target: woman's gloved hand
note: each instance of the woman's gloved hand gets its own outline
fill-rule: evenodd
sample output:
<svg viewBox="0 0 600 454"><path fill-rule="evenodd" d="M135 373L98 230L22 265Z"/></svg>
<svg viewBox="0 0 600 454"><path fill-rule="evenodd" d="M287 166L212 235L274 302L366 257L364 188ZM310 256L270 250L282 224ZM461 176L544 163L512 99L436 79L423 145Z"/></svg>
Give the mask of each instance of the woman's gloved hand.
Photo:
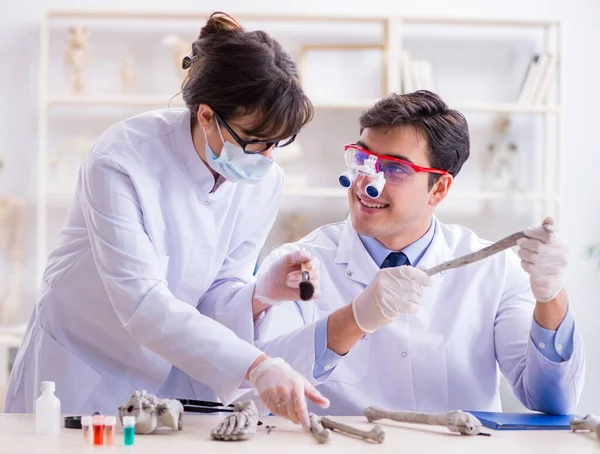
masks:
<svg viewBox="0 0 600 454"><path fill-rule="evenodd" d="M261 265L257 274L257 279L254 296L259 301L264 304L271 305L277 305L284 301L294 301L299 300L299 288L302 275L301 264L306 262L306 268L309 273L310 281L314 287L314 293L311 300L320 297L320 291L319 272L320 264L318 258L312 257L310 253L303 249L298 249L279 258L275 256L269 256Z"/></svg>
<svg viewBox="0 0 600 454"><path fill-rule="evenodd" d="M301 375L281 358L268 358L257 365L248 375L253 388L263 402L274 415L283 417L297 424L301 424L305 430L309 430L310 426L308 411L305 398L309 399L315 404L327 409L329 401Z"/></svg>

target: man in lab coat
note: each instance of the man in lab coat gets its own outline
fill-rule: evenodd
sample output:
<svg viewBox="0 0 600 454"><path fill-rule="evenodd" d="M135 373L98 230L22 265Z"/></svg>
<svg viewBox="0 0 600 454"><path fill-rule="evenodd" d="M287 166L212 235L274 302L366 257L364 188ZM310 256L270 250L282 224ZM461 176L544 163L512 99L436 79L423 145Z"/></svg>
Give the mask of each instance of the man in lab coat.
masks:
<svg viewBox="0 0 600 454"><path fill-rule="evenodd" d="M517 254L510 249L478 262L430 277L422 270L478 250L490 244L462 225L445 225L434 216L434 209L448 195L453 181L470 154L468 125L463 115L447 106L438 96L425 90L410 94L386 96L360 116L360 140L345 147L345 158L350 170L341 176L349 184L348 195L350 217L345 221L320 227L296 243L282 246L267 256L258 274L264 273L293 250L305 249L319 265L320 296L312 302L286 302L254 298L255 342L270 356L280 356L319 386L319 390L330 399L330 407L325 410L312 406L311 411L336 415L359 415L366 406L431 412L458 409L486 411L502 411L498 386L501 372L521 402L529 409L550 413L570 413L579 400L584 379L584 348L563 287L568 258L561 237L540 226L526 229Z"/></svg>

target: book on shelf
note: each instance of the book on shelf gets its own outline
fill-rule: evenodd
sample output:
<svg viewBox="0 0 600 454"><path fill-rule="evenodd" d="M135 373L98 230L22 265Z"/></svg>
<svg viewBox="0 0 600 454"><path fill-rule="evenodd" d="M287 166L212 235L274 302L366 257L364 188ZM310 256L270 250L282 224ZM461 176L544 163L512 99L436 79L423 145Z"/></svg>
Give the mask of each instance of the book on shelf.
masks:
<svg viewBox="0 0 600 454"><path fill-rule="evenodd" d="M530 63L519 95L518 104L523 105L541 105L546 104L551 85L556 76L557 62L557 56L548 52L542 52L542 53L534 55Z"/></svg>
<svg viewBox="0 0 600 454"><path fill-rule="evenodd" d="M401 83L403 93L410 93L422 89L428 90L434 92L436 91L434 76L433 71L433 66L431 62L427 60L417 60L413 59L408 51L404 50L402 53L401 65L402 64L401 72L402 84Z"/></svg>

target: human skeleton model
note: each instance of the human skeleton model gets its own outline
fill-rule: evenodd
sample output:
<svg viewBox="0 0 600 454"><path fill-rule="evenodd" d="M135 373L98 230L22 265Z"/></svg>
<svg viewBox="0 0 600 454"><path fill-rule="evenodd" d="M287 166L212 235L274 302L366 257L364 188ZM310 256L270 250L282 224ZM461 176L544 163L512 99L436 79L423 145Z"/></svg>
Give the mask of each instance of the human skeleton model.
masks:
<svg viewBox="0 0 600 454"><path fill-rule="evenodd" d="M183 426L182 422L183 410L183 406L180 401L173 399L160 399L144 390L135 390L127 402L119 408L119 417L122 425L124 416L134 416L136 420L135 428L135 432L139 434L149 434L161 427L169 427L174 430L182 430Z"/></svg>
<svg viewBox="0 0 600 454"><path fill-rule="evenodd" d="M65 140L49 160L49 163L53 173L53 178L56 189L60 191L63 186L65 191L70 193L75 186L77 176L77 172L83 160L88 153L93 144L93 140L82 136L76 136Z"/></svg>
<svg viewBox="0 0 600 454"><path fill-rule="evenodd" d="M259 420L258 410L253 400L249 400L236 403L231 414L225 417L223 421L216 426L211 432L211 437L216 440L223 441L238 441L250 439L256 432Z"/></svg>
<svg viewBox="0 0 600 454"><path fill-rule="evenodd" d="M135 62L132 56L126 56L123 61L123 68L121 73L122 81L122 88L124 93L130 93L134 91L136 87L138 79L137 78L136 67Z"/></svg>
<svg viewBox="0 0 600 454"><path fill-rule="evenodd" d="M518 156L518 148L516 144L506 139L510 125L510 121L508 117L504 116L496 119L494 123L494 129L498 136L498 138L488 146L488 152L487 171L490 177L486 181L493 186L489 189L503 190L508 189L516 190L520 189L519 173L519 168L517 160Z"/></svg>
<svg viewBox="0 0 600 454"><path fill-rule="evenodd" d="M181 80L184 80L188 73L188 69L182 69L182 62L183 58L189 55L190 50L190 44L182 39L175 35L168 35L162 39L162 44L173 48L173 59L176 70L180 76Z"/></svg>
<svg viewBox="0 0 600 454"><path fill-rule="evenodd" d="M75 93L79 93L83 91L83 70L87 54L86 41L89 35L89 31L83 27L71 27L69 30L69 37L66 55L66 66L69 71L68 78L71 91Z"/></svg>

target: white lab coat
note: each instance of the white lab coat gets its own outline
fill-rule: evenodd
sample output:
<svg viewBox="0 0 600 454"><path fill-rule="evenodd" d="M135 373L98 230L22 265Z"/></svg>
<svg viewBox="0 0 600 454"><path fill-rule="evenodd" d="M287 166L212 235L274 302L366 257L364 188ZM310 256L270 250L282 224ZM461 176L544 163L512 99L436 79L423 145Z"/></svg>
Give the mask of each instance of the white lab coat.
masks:
<svg viewBox="0 0 600 454"><path fill-rule="evenodd" d="M167 397L205 398L209 385L220 400L228 402L237 397L248 367L261 352L214 319L240 331L252 330L251 306L235 312L227 311L227 303L235 294L245 294L248 301L253 290L253 272L259 252L276 216L283 180L283 170L275 165L264 180L255 185L225 182L213 193L214 178L194 149L190 128L190 115L188 109L167 109L139 115L114 125L99 138L81 168L76 193L57 248L50 255L38 301L12 371L6 399L6 412L32 412L42 379L55 381L63 412L81 414L97 411L113 415L136 388ZM210 308L219 308L218 316Z"/></svg>
<svg viewBox="0 0 600 454"><path fill-rule="evenodd" d="M573 356L567 361L555 364L542 356L530 339L534 302L527 275L522 269L515 253L509 250L477 263L434 276L434 287L425 289L418 314L400 316L391 324L363 337L327 376L313 382L331 402L329 409L311 408L315 413L337 415L360 415L366 406L378 405L386 408L433 412L457 409L487 411L501 411L499 392L499 373L504 374L523 403L529 408L547 412L564 413L572 410L580 396L584 374L584 351L579 331L575 328ZM313 374L315 325L317 321L350 302L372 279L378 269L349 221L321 227L297 243L280 248L265 259L264 265L293 248L302 247L320 259L322 296L313 302L289 302L269 309L256 326L256 341L270 356L281 356L309 379ZM445 225L433 218L437 224L434 239L418 265L428 268L445 261L478 250L488 245L465 227Z"/></svg>

